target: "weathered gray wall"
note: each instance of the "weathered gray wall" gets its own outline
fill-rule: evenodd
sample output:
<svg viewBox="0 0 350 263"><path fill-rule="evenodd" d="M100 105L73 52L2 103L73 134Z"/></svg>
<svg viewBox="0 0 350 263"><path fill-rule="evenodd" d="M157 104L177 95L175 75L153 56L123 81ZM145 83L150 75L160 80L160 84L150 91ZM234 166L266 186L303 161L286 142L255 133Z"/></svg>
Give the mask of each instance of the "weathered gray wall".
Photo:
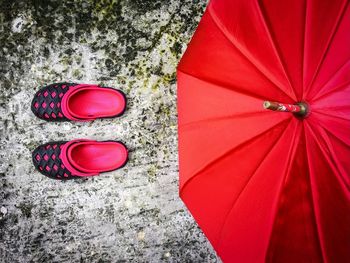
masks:
<svg viewBox="0 0 350 263"><path fill-rule="evenodd" d="M0 261L7 262L214 262L218 260L210 245L178 197L177 128L176 99L176 66L190 39L205 8L206 0L174 0L86 1L0 0L0 100L1 134L0 151ZM54 140L67 140L75 138L89 138L101 140L114 139L123 140L131 150L131 157L127 166L121 170L105 174L99 177L78 181L61 182L48 179L35 171L31 161L31 151L39 144ZM30 101L38 86L59 81L71 81L101 84L123 89L129 99L128 110L122 118L109 120L100 120L89 123L47 123L34 117L30 110Z"/></svg>

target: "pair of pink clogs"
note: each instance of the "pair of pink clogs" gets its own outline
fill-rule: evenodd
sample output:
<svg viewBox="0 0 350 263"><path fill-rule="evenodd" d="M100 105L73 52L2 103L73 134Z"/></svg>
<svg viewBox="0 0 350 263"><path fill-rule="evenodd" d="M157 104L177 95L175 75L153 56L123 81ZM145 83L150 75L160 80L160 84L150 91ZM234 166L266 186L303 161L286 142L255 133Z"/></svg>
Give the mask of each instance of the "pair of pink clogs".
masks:
<svg viewBox="0 0 350 263"><path fill-rule="evenodd" d="M110 141L75 140L71 141L64 141L52 142L39 146L33 151L32 156L34 165L39 172L50 178L62 180L98 175L103 172L106 172L118 169L124 166L128 159L128 151L125 145L119 141ZM48 121L90 121L99 118L114 118L122 115L126 108L126 98L123 92L119 90L111 88L88 84L62 83L56 83L42 88L36 93L33 99L31 107L34 114L39 118Z"/></svg>

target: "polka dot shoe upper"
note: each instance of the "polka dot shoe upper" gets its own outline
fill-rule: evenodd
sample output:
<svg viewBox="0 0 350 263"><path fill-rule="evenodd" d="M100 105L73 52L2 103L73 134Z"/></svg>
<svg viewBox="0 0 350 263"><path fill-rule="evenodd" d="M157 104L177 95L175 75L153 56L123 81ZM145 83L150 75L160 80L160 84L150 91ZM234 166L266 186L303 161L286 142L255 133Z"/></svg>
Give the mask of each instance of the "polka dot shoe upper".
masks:
<svg viewBox="0 0 350 263"><path fill-rule="evenodd" d="M38 171L49 178L63 180L99 175L101 173L115 170L124 166L128 159L128 151L126 147L122 142L116 141L102 141L102 142L90 140L75 140L66 142L64 141L47 143L36 148L32 154L32 158L34 165Z"/></svg>
<svg viewBox="0 0 350 263"><path fill-rule="evenodd" d="M39 90L35 95L32 101L31 108L33 112L38 118L43 119L49 121L65 121L70 120L63 114L61 105L62 99L65 93L72 87L78 85L74 83L55 83L57 84L52 84L44 87Z"/></svg>
<svg viewBox="0 0 350 263"><path fill-rule="evenodd" d="M60 159L61 150L63 146L66 142L63 141L59 142L54 142L45 144L38 147L33 151L32 156L34 165L37 170L48 177L54 179L71 179L77 176L72 176L72 174L63 163L61 157Z"/></svg>
<svg viewBox="0 0 350 263"><path fill-rule="evenodd" d="M34 114L41 119L48 121L88 121L100 118L110 118L119 116L124 113L126 106L126 98L123 92L119 90L107 87L102 87L95 85L87 84L65 83L55 83L41 88L35 95L32 102L31 108Z"/></svg>

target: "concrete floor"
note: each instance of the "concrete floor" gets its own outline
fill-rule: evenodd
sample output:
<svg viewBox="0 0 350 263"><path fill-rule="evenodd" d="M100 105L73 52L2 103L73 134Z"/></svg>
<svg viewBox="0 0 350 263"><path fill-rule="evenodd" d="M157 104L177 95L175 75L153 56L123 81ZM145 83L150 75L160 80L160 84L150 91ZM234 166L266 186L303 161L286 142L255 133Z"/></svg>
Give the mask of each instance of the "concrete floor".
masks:
<svg viewBox="0 0 350 263"><path fill-rule="evenodd" d="M206 6L206 0L73 0L58 1L30 0L0 1L0 119L0 262L215 262L219 261L212 248L181 201L178 196L177 128L176 93L176 66L189 41ZM31 162L31 151L38 145L53 140L69 140L75 138L88 138L100 140L117 139L124 141L130 150L130 161L125 168L93 178L76 181L61 182L49 179L36 172ZM60 81L103 84L124 90L129 100L128 109L123 117L110 120L98 120L91 123L47 123L35 117L30 110L31 99L39 86Z"/></svg>

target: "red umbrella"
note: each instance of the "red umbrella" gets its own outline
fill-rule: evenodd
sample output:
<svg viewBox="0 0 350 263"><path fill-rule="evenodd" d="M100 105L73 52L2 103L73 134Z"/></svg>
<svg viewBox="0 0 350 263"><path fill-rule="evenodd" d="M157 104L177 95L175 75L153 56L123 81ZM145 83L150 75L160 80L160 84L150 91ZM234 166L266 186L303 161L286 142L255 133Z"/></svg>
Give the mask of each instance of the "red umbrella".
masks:
<svg viewBox="0 0 350 263"><path fill-rule="evenodd" d="M189 46L178 67L179 156L180 162L180 196L224 262L261 262L265 261L288 262L346 262L350 258L350 3L344 0L258 0L212 0L209 5Z"/></svg>

